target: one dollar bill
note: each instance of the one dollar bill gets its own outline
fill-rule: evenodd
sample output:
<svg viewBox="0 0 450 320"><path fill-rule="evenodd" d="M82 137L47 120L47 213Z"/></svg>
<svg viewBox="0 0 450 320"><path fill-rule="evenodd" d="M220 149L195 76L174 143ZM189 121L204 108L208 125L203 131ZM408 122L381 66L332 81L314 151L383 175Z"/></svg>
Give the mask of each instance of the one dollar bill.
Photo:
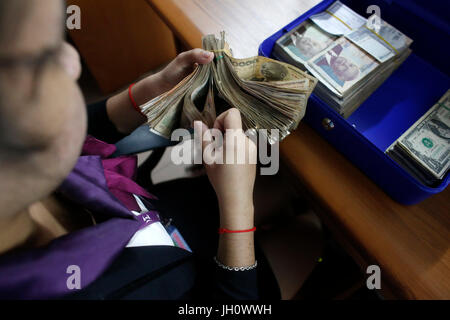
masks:
<svg viewBox="0 0 450 320"><path fill-rule="evenodd" d="M448 90L438 103L435 105L407 131L398 139L398 146L404 151L417 163L438 179L442 179L450 167L450 90Z"/></svg>

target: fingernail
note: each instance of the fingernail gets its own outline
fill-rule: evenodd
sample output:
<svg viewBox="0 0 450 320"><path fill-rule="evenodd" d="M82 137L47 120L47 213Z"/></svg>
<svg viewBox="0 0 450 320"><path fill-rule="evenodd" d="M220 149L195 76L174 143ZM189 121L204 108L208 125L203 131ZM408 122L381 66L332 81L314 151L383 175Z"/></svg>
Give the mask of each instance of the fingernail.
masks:
<svg viewBox="0 0 450 320"><path fill-rule="evenodd" d="M203 57L206 58L210 58L213 54L212 52L206 51L204 49L203 53Z"/></svg>
<svg viewBox="0 0 450 320"><path fill-rule="evenodd" d="M193 123L192 127L195 128L202 128L202 122L197 120L194 120Z"/></svg>

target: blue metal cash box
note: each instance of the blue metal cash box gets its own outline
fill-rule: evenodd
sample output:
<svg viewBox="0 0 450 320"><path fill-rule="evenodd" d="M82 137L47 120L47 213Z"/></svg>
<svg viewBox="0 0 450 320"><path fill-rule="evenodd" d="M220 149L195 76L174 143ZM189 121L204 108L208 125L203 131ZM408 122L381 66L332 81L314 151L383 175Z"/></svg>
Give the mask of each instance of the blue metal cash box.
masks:
<svg viewBox="0 0 450 320"><path fill-rule="evenodd" d="M313 94L309 102L304 120L316 131L358 167L396 201L405 204L417 204L433 194L441 192L448 186L450 177L448 173L438 187L432 188L424 185L411 176L395 162L385 155L384 151L437 102L450 87L450 60L447 48L450 43L450 27L448 17L450 6L449 1L432 0L362 0L346 1L342 2L363 16L368 17L366 10L371 5L380 6L381 18L414 40L411 56L399 67L383 85L379 88L346 120ZM324 11L335 0L325 0L265 40L259 48L259 55L273 58L272 51L275 43L281 36L297 26L314 14ZM323 124L324 120L334 124L333 130L327 130Z"/></svg>

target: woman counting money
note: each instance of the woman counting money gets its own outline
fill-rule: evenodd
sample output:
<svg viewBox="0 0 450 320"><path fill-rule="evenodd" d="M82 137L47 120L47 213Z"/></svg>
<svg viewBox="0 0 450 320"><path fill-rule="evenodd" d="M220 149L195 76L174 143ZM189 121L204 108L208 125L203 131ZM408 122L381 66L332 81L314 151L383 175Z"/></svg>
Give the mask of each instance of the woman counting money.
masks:
<svg viewBox="0 0 450 320"><path fill-rule="evenodd" d="M196 49L181 54L162 71L142 80L128 90L87 108L76 82L81 72L79 58L76 50L63 41L63 1L1 0L0 8L0 299L183 299L194 298L237 299L280 298L278 283L283 277L269 267L270 250L264 255L254 244L254 216L253 193L256 168L253 164L229 165L214 164L205 166L212 188L198 179L151 190L156 196L134 182L136 162L134 157L111 158L115 150L114 143L144 123L146 119L132 105L142 104L175 86L198 64L211 63L214 54ZM242 128L240 113L234 108L217 117L216 128L238 130ZM247 143L249 156L256 157L256 151L243 133L235 144ZM206 133L209 129L197 121L196 126Z"/></svg>

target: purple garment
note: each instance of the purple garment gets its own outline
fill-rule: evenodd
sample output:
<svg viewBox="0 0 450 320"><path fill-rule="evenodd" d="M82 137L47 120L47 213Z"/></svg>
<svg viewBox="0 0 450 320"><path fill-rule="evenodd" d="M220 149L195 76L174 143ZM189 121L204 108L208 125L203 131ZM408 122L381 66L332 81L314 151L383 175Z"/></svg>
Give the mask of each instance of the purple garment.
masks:
<svg viewBox="0 0 450 320"><path fill-rule="evenodd" d="M154 211L138 216L133 215L130 210L140 211L132 194L139 195L148 198L155 198L132 180L136 173L136 157L122 157L115 159L105 159L115 152L115 146L104 143L88 136L83 151L84 155L80 157L74 169L58 190L61 194L92 212L102 213L111 217L106 222L74 232L54 240L46 247L13 252L0 257L0 299L42 299L57 298L74 292L67 287L67 281L72 273L67 273L68 267L74 265L80 267L81 283L81 288L84 288L97 279L120 253L135 233L140 229L159 220L158 214Z"/></svg>
<svg viewBox="0 0 450 320"><path fill-rule="evenodd" d="M137 156L124 156L116 158L108 159L116 150L115 146L98 140L90 136L88 136L84 145L82 153L84 155L97 155L102 157L102 163L107 182L108 189L130 210L139 211L139 207L134 199L133 194L145 197L151 199L156 199L153 195L149 194L146 190L141 187L132 180L136 178L137 168Z"/></svg>

